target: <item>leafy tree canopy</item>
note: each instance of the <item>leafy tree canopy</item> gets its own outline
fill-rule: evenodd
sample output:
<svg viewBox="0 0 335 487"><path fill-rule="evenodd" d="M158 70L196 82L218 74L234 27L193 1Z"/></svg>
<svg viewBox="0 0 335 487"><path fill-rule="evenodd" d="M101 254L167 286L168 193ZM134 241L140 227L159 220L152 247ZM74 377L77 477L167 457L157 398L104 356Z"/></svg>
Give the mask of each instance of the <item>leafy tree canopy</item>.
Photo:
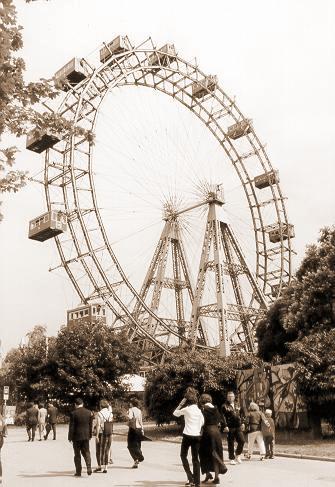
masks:
<svg viewBox="0 0 335 487"><path fill-rule="evenodd" d="M89 407L95 407L101 398L117 399L124 395L126 388L123 384L121 378L125 373L137 373L139 366L139 354L133 345L128 342L124 334L116 332L106 325L100 324L78 324L62 328L56 337L46 338L44 327L36 327L28 336L28 343L9 352L5 358L0 378L2 383L10 386L12 393L11 399L16 401L23 400L47 400L51 398L66 407L73 403L74 397L81 396Z"/></svg>
<svg viewBox="0 0 335 487"><path fill-rule="evenodd" d="M322 229L318 243L309 247L292 283L284 291L281 298L270 308L265 319L260 323L257 329L257 334L259 345L259 356L265 360L280 363L295 361L300 371L299 380L300 386L310 404L329 402L333 396L333 407L335 403L334 373L335 287L335 227Z"/></svg>
<svg viewBox="0 0 335 487"><path fill-rule="evenodd" d="M197 389L201 393L210 393L213 397L214 403L221 404L228 389L236 389L236 384L235 379L237 370L254 366L259 365L260 361L255 357L251 355L241 354L234 354L226 359L219 358L210 353L200 351L187 353L185 350L180 350L180 354L176 353L166 358L165 364L152 370L147 376L146 395L146 405L150 415L158 424L169 423L173 418L172 413L182 398L187 387L191 386Z"/></svg>

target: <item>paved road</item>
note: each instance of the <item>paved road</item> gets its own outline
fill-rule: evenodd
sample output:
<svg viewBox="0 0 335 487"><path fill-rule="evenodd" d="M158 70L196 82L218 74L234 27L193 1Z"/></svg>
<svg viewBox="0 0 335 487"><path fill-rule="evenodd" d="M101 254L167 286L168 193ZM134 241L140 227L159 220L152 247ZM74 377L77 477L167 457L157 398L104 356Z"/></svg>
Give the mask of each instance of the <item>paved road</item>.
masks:
<svg viewBox="0 0 335 487"><path fill-rule="evenodd" d="M94 474L89 478L84 470L82 478L73 477L74 470L72 446L66 439L66 427L59 427L58 439L31 443L26 441L25 430L20 428L11 429L2 451L3 467L4 471L3 485L7 487L70 487L74 485L90 486L139 487L172 487L183 486L185 482L185 476L179 460L179 445L173 443L156 441L151 443L147 442L143 444L143 450L145 457L145 461L137 471L130 468L132 464L127 450L124 436L118 436L114 438L113 449L114 465L110 466L107 474ZM230 466L227 474L221 478L221 485L229 487L275 487L279 486L292 487L335 487L335 463L281 458L260 462L256 459L236 466ZM94 440L91 444L92 459L94 456Z"/></svg>

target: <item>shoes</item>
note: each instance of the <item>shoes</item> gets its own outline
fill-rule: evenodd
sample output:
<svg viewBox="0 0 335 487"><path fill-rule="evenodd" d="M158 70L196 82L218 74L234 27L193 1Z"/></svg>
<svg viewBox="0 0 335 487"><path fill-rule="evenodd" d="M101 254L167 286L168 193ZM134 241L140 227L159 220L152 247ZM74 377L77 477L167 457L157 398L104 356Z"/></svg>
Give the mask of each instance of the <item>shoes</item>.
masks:
<svg viewBox="0 0 335 487"><path fill-rule="evenodd" d="M45 434L44 436L44 440L47 440L47 436Z"/></svg>
<svg viewBox="0 0 335 487"><path fill-rule="evenodd" d="M242 456L238 455L236 457L236 462L239 464L243 463L242 462L241 457Z"/></svg>
<svg viewBox="0 0 335 487"><path fill-rule="evenodd" d="M77 477L81 477L81 473L75 473L74 476Z"/></svg>
<svg viewBox="0 0 335 487"><path fill-rule="evenodd" d="M97 473L102 471L101 467L96 467L98 468L94 469L94 473Z"/></svg>
<svg viewBox="0 0 335 487"><path fill-rule="evenodd" d="M42 441L41 437L38 441Z"/></svg>
<svg viewBox="0 0 335 487"><path fill-rule="evenodd" d="M264 458L265 459L269 459L270 457L270 456L266 454Z"/></svg>
<svg viewBox="0 0 335 487"><path fill-rule="evenodd" d="M231 465L236 465L236 462L233 458L230 462Z"/></svg>
<svg viewBox="0 0 335 487"><path fill-rule="evenodd" d="M133 465L132 468L135 469L136 468L137 469L138 468L138 464L139 462L140 461L136 460Z"/></svg>
<svg viewBox="0 0 335 487"><path fill-rule="evenodd" d="M251 459L251 455L248 453L246 453L245 456L246 459L249 460Z"/></svg>
<svg viewBox="0 0 335 487"><path fill-rule="evenodd" d="M109 463L109 464L113 464L114 463L112 458L110 458Z"/></svg>
<svg viewBox="0 0 335 487"><path fill-rule="evenodd" d="M194 481L187 481L185 484L186 487L193 487L196 485L192 482Z"/></svg>
<svg viewBox="0 0 335 487"><path fill-rule="evenodd" d="M87 475L90 475L88 476L92 475L92 470L93 469L89 468L87 470Z"/></svg>
<svg viewBox="0 0 335 487"><path fill-rule="evenodd" d="M53 440L56 440L56 438L53 438Z"/></svg>
<svg viewBox="0 0 335 487"><path fill-rule="evenodd" d="M264 456L260 456L260 459L258 460L263 461L264 460Z"/></svg>
<svg viewBox="0 0 335 487"><path fill-rule="evenodd" d="M101 472L103 473L107 473L107 469L105 469Z"/></svg>
<svg viewBox="0 0 335 487"><path fill-rule="evenodd" d="M274 455L270 455L269 458L270 459L274 459Z"/></svg>
<svg viewBox="0 0 335 487"><path fill-rule="evenodd" d="M26 441L30 442L31 440L31 438L27 438L29 439Z"/></svg>
<svg viewBox="0 0 335 487"><path fill-rule="evenodd" d="M206 474L206 476L202 483L207 483L208 481L213 479L213 475L212 477L211 473L207 473L209 474Z"/></svg>
<svg viewBox="0 0 335 487"><path fill-rule="evenodd" d="M216 484L216 485L220 484L220 482L219 478L215 478L212 482L212 484Z"/></svg>

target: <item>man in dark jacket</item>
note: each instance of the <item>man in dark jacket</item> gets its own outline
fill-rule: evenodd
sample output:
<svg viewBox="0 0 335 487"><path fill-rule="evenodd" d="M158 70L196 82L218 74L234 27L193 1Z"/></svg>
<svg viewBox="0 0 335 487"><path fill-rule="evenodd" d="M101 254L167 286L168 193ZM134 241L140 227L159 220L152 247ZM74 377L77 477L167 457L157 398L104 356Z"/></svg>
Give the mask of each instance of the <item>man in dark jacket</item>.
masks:
<svg viewBox="0 0 335 487"><path fill-rule="evenodd" d="M56 440L56 428L57 420L58 410L52 403L48 403L47 413L46 434L44 435L44 439L47 440L49 434L52 428L53 431L53 440Z"/></svg>
<svg viewBox="0 0 335 487"><path fill-rule="evenodd" d="M82 469L81 460L81 454L85 461L88 475L92 475L91 463L91 459L89 445L89 441L92 436L92 415L91 411L83 407L83 401L80 397L75 400L75 409L71 414L69 427L68 440L73 443L74 456L74 460L76 471L75 476L80 478Z"/></svg>
<svg viewBox="0 0 335 487"><path fill-rule="evenodd" d="M34 441L35 437L35 434L38 421L38 406L32 403L28 403L26 413L26 428L28 435L28 441Z"/></svg>
<svg viewBox="0 0 335 487"><path fill-rule="evenodd" d="M223 420L222 425L223 431L228 433L227 440L230 463L234 465L241 462L240 456L242 453L245 440L243 433L245 429L245 415L243 410L236 404L234 392L230 391L227 394L227 401L222 405L221 412ZM235 454L234 442L237 442L236 452Z"/></svg>

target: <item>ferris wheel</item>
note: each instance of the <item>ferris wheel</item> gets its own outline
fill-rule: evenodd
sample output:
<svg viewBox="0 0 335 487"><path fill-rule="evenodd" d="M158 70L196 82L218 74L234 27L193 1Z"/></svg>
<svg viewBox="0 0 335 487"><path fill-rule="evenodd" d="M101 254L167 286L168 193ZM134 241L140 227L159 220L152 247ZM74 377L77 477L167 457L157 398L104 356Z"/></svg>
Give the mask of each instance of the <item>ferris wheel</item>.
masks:
<svg viewBox="0 0 335 487"><path fill-rule="evenodd" d="M65 138L54 132L32 133L27 142L28 149L45 154L44 182L47 212L30 222L30 238L42 241L54 237L60 258L60 267L64 268L82 303L100 303L109 309L113 326L126 329L129 339L137 343L146 363L160 363L172 351L181 347L217 350L223 357L238 349L255 352L255 324L291 278L294 228L289 222L279 178L254 130L252 121L244 116L235 103L222 89L216 76L203 73L195 61L187 61L178 54L173 43L156 48L151 38L134 47L127 37L119 36L100 48L98 61L95 52L85 59L74 58L55 74L55 83L65 94L56 112L81 130ZM84 135L88 132L97 134L94 142Z"/></svg>

